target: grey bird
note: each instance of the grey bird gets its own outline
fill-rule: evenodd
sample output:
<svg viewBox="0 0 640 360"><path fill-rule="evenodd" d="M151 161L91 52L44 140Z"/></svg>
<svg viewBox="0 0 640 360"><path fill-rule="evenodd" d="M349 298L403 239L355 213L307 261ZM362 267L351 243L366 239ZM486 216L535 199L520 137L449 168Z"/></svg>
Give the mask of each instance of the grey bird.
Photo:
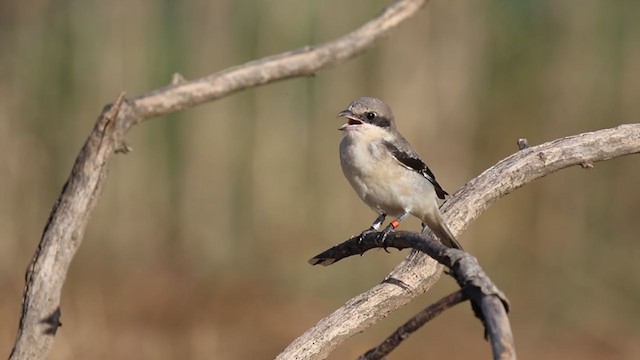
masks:
<svg viewBox="0 0 640 360"><path fill-rule="evenodd" d="M343 173L361 200L379 215L370 228L360 234L360 239L367 233L377 231L388 215L396 218L382 232L382 240L411 214L419 219L434 232L443 244L452 248L463 249L442 218L437 199L444 199L447 194L437 182L433 173L421 159L408 142L397 130L391 108L379 99L371 97L360 97L353 101L346 110L339 113L338 117L345 117L348 121L338 129L344 131L344 137L340 144L340 157Z"/></svg>

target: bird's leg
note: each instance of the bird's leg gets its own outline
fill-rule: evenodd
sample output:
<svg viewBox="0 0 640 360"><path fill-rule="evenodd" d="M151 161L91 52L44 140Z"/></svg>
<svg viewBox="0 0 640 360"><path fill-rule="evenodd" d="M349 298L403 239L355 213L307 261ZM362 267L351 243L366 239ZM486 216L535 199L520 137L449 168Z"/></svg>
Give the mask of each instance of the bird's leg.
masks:
<svg viewBox="0 0 640 360"><path fill-rule="evenodd" d="M386 215L387 214L383 213L376 218L374 222L368 230L375 231L373 230L378 231L381 225L384 221L386 219Z"/></svg>
<svg viewBox="0 0 640 360"><path fill-rule="evenodd" d="M390 223L380 234L380 238L379 239L382 244L386 252L386 246L384 246L385 240L388 234L399 226L400 222L407 218L408 217L410 213L409 212L405 212L399 216L394 220L390 222Z"/></svg>
<svg viewBox="0 0 640 360"><path fill-rule="evenodd" d="M362 233L357 236L358 240L358 243L361 243L365 236L370 233L379 231L381 225L384 221L386 218L386 214L382 213L375 220L371 226L371 227L363 231Z"/></svg>

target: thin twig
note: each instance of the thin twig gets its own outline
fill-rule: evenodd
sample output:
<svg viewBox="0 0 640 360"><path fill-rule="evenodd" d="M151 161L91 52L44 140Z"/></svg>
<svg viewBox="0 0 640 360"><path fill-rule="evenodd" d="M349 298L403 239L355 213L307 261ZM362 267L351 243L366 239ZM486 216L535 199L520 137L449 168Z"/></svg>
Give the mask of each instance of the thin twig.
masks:
<svg viewBox="0 0 640 360"><path fill-rule="evenodd" d="M437 302L424 309L401 326L378 346L369 350L358 358L360 360L378 360L383 358L389 354L406 339L413 333L446 310L468 299L462 290L459 290L446 296Z"/></svg>

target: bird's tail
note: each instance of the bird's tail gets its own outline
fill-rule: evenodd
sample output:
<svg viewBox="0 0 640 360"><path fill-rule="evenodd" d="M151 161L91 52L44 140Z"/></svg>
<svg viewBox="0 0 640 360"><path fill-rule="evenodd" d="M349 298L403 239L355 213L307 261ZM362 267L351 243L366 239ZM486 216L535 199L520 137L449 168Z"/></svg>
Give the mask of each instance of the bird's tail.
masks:
<svg viewBox="0 0 640 360"><path fill-rule="evenodd" d="M435 211L435 216L435 221L431 221L425 222L429 227L436 235L443 244L448 247L463 250L462 246L456 239L440 215L439 211Z"/></svg>

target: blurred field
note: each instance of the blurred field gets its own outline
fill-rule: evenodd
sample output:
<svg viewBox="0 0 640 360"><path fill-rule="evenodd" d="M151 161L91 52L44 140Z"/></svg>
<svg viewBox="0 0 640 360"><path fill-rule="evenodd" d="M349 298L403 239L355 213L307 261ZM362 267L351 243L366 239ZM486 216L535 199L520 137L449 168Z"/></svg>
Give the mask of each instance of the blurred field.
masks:
<svg viewBox="0 0 640 360"><path fill-rule="evenodd" d="M127 139L135 152L114 159L107 185L70 272L63 292L62 323L50 359L267 359L346 300L379 282L405 254L374 252L324 268L309 267L306 259L368 226L375 215L359 202L340 172L337 151L340 121L334 117L357 95L379 96L393 107L400 127L451 193L492 164L515 151L517 138L526 137L532 145L572 134L640 121L640 1L579 0L435 1L364 56L311 78L296 79L252 90L136 127ZM62 1L30 0L0 3L0 310L0 350L8 355L15 336L26 267L37 244L49 212L98 113L124 89L131 97L167 84L175 71L191 79L260 57L331 39L355 28L379 12L385 1L216 0ZM512 321L520 358L640 359L640 157L632 156L596 164L594 170L567 169L521 189L497 203L460 237L465 248L475 254L512 302ZM482 338L482 330L466 304L444 314L408 341L391 358L489 358L489 346ZM401 311L341 346L331 359L353 358L377 343L413 313L455 287L445 277L435 289Z"/></svg>

